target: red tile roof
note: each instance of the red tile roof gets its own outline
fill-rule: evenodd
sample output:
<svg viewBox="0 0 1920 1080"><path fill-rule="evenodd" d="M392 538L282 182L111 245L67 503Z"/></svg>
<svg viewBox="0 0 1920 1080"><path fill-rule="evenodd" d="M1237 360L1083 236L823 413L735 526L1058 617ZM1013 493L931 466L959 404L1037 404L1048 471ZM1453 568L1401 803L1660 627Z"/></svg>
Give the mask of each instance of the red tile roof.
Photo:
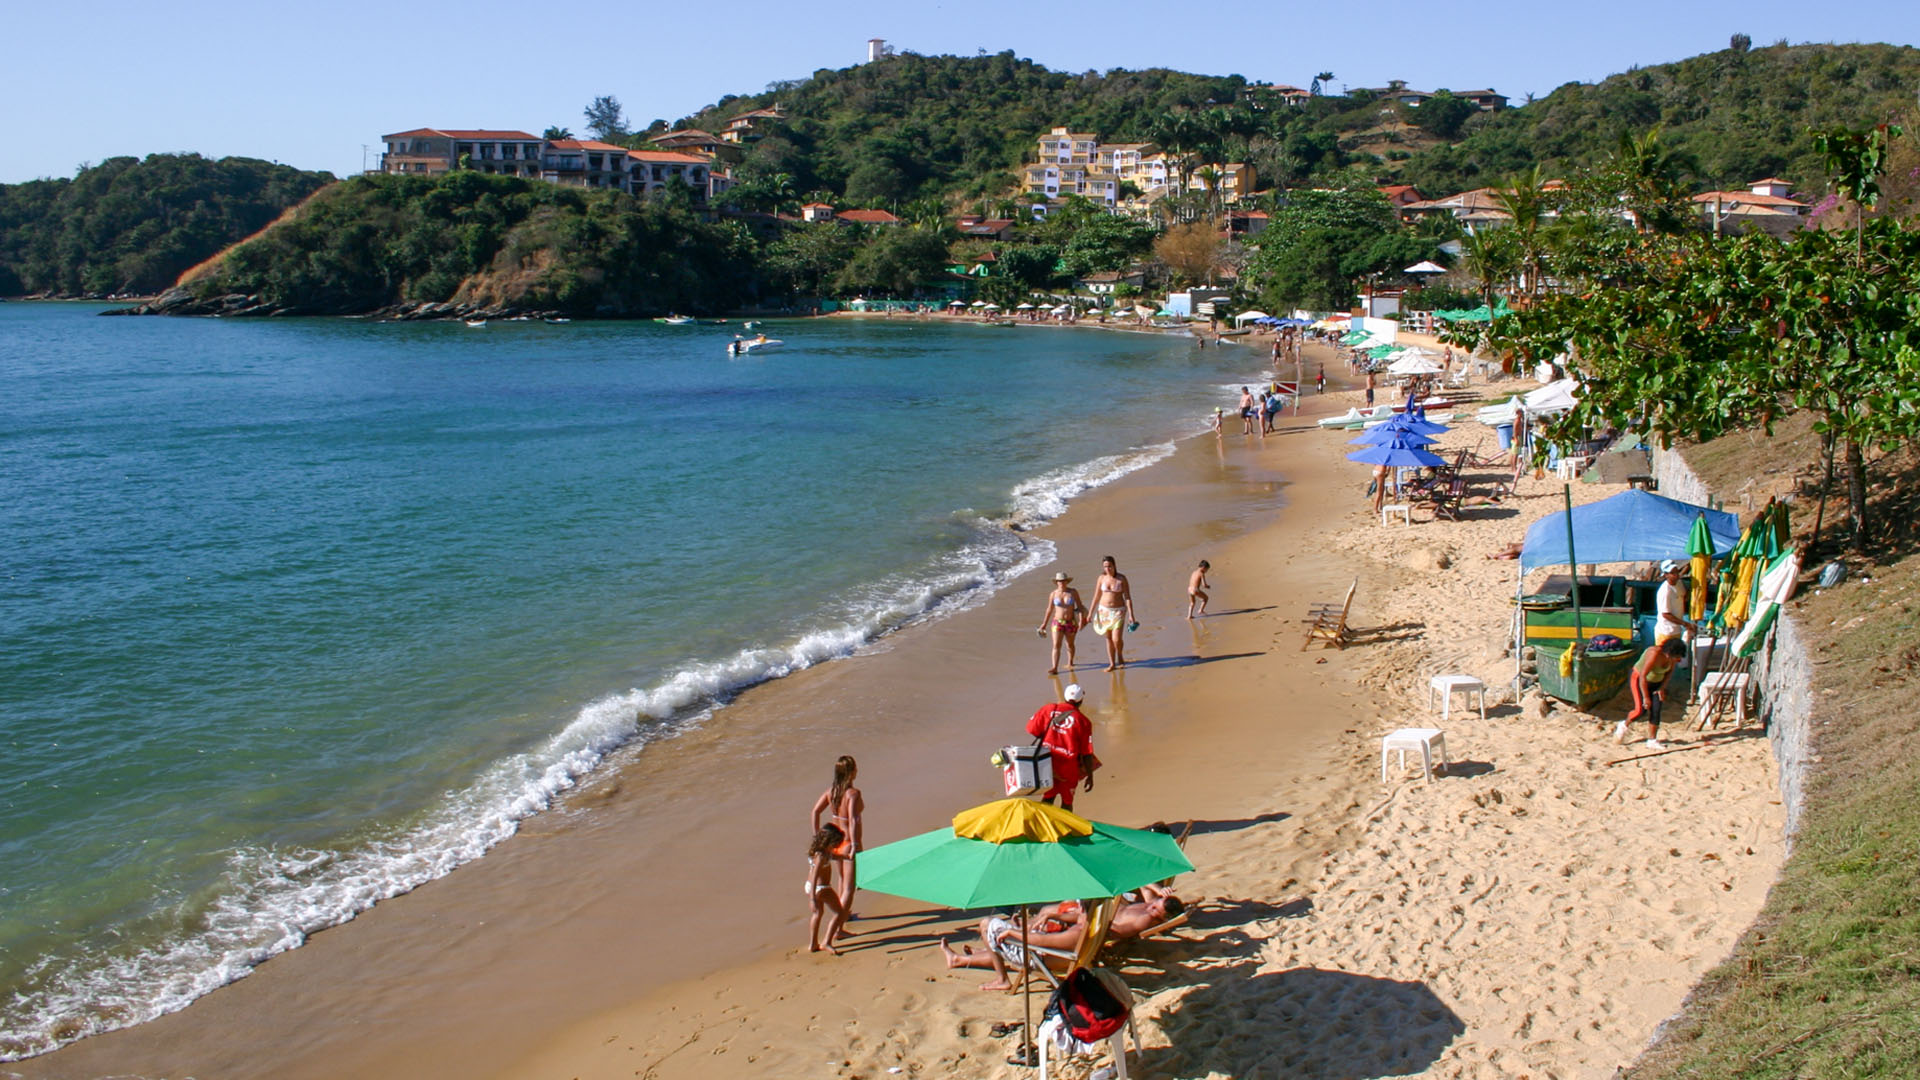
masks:
<svg viewBox="0 0 1920 1080"><path fill-rule="evenodd" d="M628 148L595 140L585 140L567 139L565 140L553 140L551 144L556 149L627 153Z"/></svg>
<svg viewBox="0 0 1920 1080"><path fill-rule="evenodd" d="M868 224L900 224L899 219L887 211L881 210L862 209L841 212L837 215L840 219L855 223Z"/></svg>
<svg viewBox="0 0 1920 1080"><path fill-rule="evenodd" d="M522 131L514 130L470 129L442 129L421 128L382 136L383 139L407 137L426 137L439 136L471 141L540 141L539 137Z"/></svg>
<svg viewBox="0 0 1920 1080"><path fill-rule="evenodd" d="M820 209L818 208L832 209L831 204L827 204L822 202L814 202L803 205L802 209Z"/></svg>
<svg viewBox="0 0 1920 1080"><path fill-rule="evenodd" d="M1782 197L1756 193L1746 190L1709 192L1693 196L1692 201L1699 203L1708 203L1718 199L1726 203L1739 203L1743 205L1780 208L1805 208L1809 204L1799 201Z"/></svg>
<svg viewBox="0 0 1920 1080"><path fill-rule="evenodd" d="M630 150L626 152L629 159L649 163L699 165L707 165L711 163L708 158L702 156L664 151L648 151Z"/></svg>

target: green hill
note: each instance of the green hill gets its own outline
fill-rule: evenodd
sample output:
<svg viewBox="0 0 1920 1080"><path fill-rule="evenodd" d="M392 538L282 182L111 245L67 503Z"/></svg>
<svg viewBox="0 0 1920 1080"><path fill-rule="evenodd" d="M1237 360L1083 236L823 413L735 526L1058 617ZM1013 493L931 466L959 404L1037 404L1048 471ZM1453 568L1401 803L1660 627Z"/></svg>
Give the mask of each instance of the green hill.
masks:
<svg viewBox="0 0 1920 1080"><path fill-rule="evenodd" d="M156 292L169 286L182 272L266 226L288 209L334 178L329 173L304 171L251 158L208 159L196 154L155 154L143 159L121 156L84 169L71 179L46 179L0 187L0 295L96 296Z"/></svg>
<svg viewBox="0 0 1920 1080"><path fill-rule="evenodd" d="M1431 196L1485 185L1537 163L1551 175L1598 161L1617 146L1619 134L1661 127L1667 145L1692 158L1698 187L1729 187L1774 174L1813 190L1822 178L1806 134L1808 127L1873 124L1886 119L1920 89L1920 49L1890 45L1780 45L1757 49L1735 48L1615 75L1596 85L1568 83L1539 101L1485 114L1456 99L1413 108L1364 95L1322 96L1292 107L1264 97L1239 75L1205 76L1164 70L1058 73L1008 53L973 57L901 55L730 98L670 125L658 121L651 132L689 126L719 132L735 114L777 105L787 120L747 149L740 170L748 176L785 173L799 192L820 192L859 205L905 204L917 199L974 197L1012 192L1013 172L1039 135L1057 124L1098 134L1103 141L1160 141L1214 160L1251 162L1263 187L1324 184L1343 176L1415 184Z"/></svg>

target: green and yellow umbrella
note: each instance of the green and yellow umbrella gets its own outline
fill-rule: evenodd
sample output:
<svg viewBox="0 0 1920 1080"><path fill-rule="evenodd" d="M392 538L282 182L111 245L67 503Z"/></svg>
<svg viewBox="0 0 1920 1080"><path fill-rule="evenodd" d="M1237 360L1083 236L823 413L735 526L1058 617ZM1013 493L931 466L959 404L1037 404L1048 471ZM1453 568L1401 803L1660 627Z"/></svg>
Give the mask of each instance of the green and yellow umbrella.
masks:
<svg viewBox="0 0 1920 1080"><path fill-rule="evenodd" d="M1704 513L1697 516L1690 533L1687 548L1690 559L1689 619L1697 622L1704 618L1707 598L1707 578L1713 552L1713 544Z"/></svg>

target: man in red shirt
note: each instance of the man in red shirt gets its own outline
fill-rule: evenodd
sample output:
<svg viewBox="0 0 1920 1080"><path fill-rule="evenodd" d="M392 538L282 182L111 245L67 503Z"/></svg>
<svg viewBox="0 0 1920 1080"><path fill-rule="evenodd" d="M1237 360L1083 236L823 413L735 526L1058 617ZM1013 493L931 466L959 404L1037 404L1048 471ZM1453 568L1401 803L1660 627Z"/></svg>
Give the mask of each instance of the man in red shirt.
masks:
<svg viewBox="0 0 1920 1080"><path fill-rule="evenodd" d="M1054 785L1042 797L1042 801L1052 803L1057 795L1064 809L1073 810L1074 787L1084 779L1084 789L1090 792L1093 786L1093 774L1098 765L1091 742L1091 722L1077 707L1084 699L1084 690L1076 683L1068 686L1064 692L1065 702L1041 706L1027 724L1027 732L1050 748Z"/></svg>

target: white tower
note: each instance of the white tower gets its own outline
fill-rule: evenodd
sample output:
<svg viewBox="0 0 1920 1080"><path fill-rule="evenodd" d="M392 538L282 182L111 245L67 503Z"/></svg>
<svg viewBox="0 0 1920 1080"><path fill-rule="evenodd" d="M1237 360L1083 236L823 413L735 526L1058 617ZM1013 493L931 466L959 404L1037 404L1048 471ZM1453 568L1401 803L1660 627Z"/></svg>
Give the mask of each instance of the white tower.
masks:
<svg viewBox="0 0 1920 1080"><path fill-rule="evenodd" d="M867 56L868 62L873 62L883 58L889 54L885 40L880 38L869 39Z"/></svg>

